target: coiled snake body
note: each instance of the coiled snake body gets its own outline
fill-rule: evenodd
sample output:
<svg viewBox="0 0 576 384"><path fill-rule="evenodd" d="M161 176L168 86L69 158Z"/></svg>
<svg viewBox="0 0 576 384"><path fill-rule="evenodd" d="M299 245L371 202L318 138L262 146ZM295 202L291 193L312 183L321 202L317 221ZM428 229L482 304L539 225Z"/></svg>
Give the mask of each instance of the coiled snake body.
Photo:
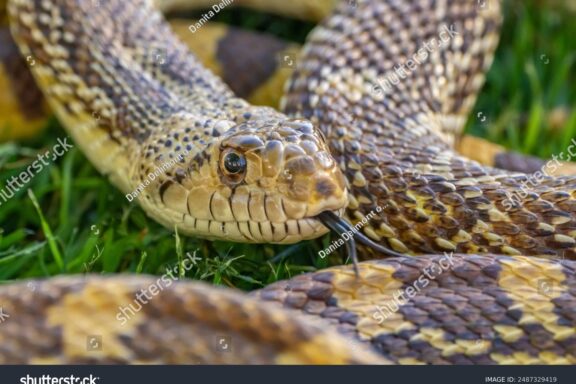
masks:
<svg viewBox="0 0 576 384"><path fill-rule="evenodd" d="M41 283L33 294L20 284L1 288L0 302L20 320L0 325L1 357L5 362L89 362L408 363L576 363L576 290L573 261L575 254L574 178L544 178L527 194L520 194L520 184L527 176L484 167L457 155L451 148L481 87L498 40L499 2L481 8L469 1L375 1L343 2L309 37L300 63L287 87L282 114L270 108L255 107L235 97L222 82L202 67L175 37L149 1L10 0L11 29L23 55L35 57L34 75L56 114L93 164L126 194L137 200L148 214L165 225L191 235L245 242L291 243L327 233L325 225L338 230L349 229L341 214L374 244L361 246L361 258L379 258L387 248L407 256L358 264L358 276L349 266L338 267L268 286L253 297L190 283L161 284L155 279L117 277L84 279L64 278ZM152 299L122 325L117 310L133 302L135 293L153 284L162 285L157 298ZM213 345L217 335L230 335L233 349L229 355ZM102 349L95 351L85 347L87 335L102 335ZM153 180L147 175L161 169Z"/></svg>

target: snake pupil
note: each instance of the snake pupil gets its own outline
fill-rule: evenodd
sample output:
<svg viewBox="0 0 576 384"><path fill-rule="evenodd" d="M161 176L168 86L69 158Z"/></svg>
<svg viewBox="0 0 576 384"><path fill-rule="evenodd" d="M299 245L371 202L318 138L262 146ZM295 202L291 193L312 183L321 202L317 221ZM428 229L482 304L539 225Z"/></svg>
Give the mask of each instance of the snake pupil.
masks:
<svg viewBox="0 0 576 384"><path fill-rule="evenodd" d="M245 157L237 153L232 152L227 154L224 160L224 164L226 171L232 174L236 174L240 173L244 171L246 167L246 162Z"/></svg>

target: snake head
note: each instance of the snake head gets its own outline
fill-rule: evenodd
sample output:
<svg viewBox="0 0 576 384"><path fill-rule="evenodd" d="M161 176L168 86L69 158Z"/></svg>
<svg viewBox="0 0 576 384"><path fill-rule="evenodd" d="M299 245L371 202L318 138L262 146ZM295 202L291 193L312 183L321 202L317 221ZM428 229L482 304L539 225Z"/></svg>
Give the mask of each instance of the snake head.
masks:
<svg viewBox="0 0 576 384"><path fill-rule="evenodd" d="M232 187L244 186L254 193L264 193L274 198L281 198L285 209L283 213L287 219L300 219L306 217L313 217L326 210L330 211L339 210L347 205L347 194L344 178L337 164L328 149L322 134L313 128L312 124L305 120L289 120L281 123L268 123L256 130L245 127L239 127L238 132L233 132L220 142L220 156L219 173L222 183ZM278 221L282 215L276 214L273 218Z"/></svg>
<svg viewBox="0 0 576 384"><path fill-rule="evenodd" d="M325 228L314 218L323 211L336 211L340 213L347 204L348 200L345 180L335 160L330 154L322 134L314 128L310 122L303 120L286 120L281 122L275 121L239 124L228 131L221 139L215 153L218 159L217 174L221 186L218 190L228 196L229 220L236 220L248 229L244 236L253 240L268 242L295 242L303 239L317 237L326 232Z"/></svg>
<svg viewBox="0 0 576 384"><path fill-rule="evenodd" d="M157 180L156 188L146 188L146 191L158 191L157 195L140 200L147 211L164 224L173 228L175 224L182 233L213 239L258 243L292 243L321 236L329 230L315 217L322 212L331 211L341 215L348 202L345 179L336 162L330 154L323 135L310 122L303 120L284 120L251 120L240 123L229 121L215 123L207 128L203 140L194 140L196 145L186 157L181 169L172 169ZM153 201L155 205L146 207L148 201ZM183 140L182 133L177 139Z"/></svg>

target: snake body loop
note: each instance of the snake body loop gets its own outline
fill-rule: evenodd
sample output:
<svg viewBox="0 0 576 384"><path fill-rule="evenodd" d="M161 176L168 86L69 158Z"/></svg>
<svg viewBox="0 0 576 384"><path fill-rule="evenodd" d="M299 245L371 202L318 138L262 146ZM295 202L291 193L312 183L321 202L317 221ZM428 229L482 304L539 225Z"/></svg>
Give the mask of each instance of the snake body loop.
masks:
<svg viewBox="0 0 576 384"><path fill-rule="evenodd" d="M62 123L93 164L130 198L136 199L149 215L165 225L190 235L243 242L292 243L327 233L319 218L338 230L358 228L367 245L358 249L361 258L382 258L387 252L399 257L355 265L332 268L271 285L249 297L192 283L174 283L116 277L105 279L65 279L41 283L40 294L26 293L21 285L0 288L0 298L10 312L22 314L23 321L0 326L0 341L9 340L0 355L4 362L102 362L381 363L576 364L576 303L575 262L553 258L575 259L576 231L575 177L545 177L527 194L520 193L527 176L482 166L456 154L451 148L473 105L496 48L501 17L497 0L484 9L469 1L396 0L343 2L310 35L283 101L284 114L269 108L255 107L238 98L187 51L148 0L87 2L87 0L11 0L8 7L12 32L23 55L35 57L34 76ZM126 312L137 290L150 284L162 285L159 295L128 319ZM211 350L211 338L224 332L241 340L240 349L227 357ZM95 355L84 350L86 332L95 328L106 338L104 351ZM118 309L126 319L127 328L119 324ZM398 295L407 295L411 299L397 302ZM30 329L41 330L39 339Z"/></svg>

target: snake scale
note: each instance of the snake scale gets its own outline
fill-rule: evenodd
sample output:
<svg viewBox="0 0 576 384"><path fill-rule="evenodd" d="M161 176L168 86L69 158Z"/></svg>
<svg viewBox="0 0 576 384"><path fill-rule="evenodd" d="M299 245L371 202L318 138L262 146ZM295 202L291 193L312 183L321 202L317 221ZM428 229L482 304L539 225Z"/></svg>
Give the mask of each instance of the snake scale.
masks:
<svg viewBox="0 0 576 384"><path fill-rule="evenodd" d="M525 195L517 193L528 176L485 167L460 156L451 148L481 87L499 38L500 5L496 0L481 8L471 1L395 0L342 2L309 36L302 58L286 88L282 114L268 107L255 107L238 98L187 51L149 1L11 0L8 4L12 33L23 55L35 58L34 76L53 110L90 161L124 193L133 195L149 215L168 227L193 236L248 242L291 243L320 236L331 228L339 232L356 225L360 258L369 259L353 267L340 266L278 282L250 295L191 282L168 282L152 277L62 277L39 282L7 285L0 288L0 303L11 317L0 325L0 361L6 363L227 363L576 364L575 203L573 177L545 177ZM124 323L118 321L118 310L133 304L136 296L156 285L156 297L147 301ZM397 72L402 63L405 77L386 92L377 86ZM217 350L214 342L224 334L232 344L232 351ZM151 181L144 178L167 161L174 165ZM100 335L102 347L94 351L86 346L87 336ZM166 60L159 64L149 52L164 52ZM383 259L383 252L402 253L399 257Z"/></svg>

